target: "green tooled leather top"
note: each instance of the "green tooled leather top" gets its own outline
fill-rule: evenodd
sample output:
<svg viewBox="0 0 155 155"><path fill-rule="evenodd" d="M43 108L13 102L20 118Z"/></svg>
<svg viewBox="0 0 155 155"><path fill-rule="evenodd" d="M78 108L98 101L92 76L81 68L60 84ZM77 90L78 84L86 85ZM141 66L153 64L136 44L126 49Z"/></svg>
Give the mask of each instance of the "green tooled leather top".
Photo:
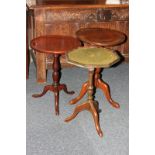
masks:
<svg viewBox="0 0 155 155"><path fill-rule="evenodd" d="M80 48L76 49L71 51L72 52L67 53L67 60L68 62L77 66L79 66L89 68L103 67L104 68L110 67L110 66L119 61L120 58L119 57L116 52L115 52L112 50L104 48Z"/></svg>

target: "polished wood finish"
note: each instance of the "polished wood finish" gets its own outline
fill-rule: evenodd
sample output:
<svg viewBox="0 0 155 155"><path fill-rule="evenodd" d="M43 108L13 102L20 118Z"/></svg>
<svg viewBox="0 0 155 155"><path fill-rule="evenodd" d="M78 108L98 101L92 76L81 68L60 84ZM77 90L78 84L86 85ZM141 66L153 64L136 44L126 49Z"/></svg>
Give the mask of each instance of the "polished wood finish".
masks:
<svg viewBox="0 0 155 155"><path fill-rule="evenodd" d="M112 106L116 108L120 108L120 105L111 98L110 89L108 84L101 80L98 76L100 76L100 74L96 73L98 74L96 74L95 72L95 80L94 78L95 83L94 84L96 88L100 88L103 92L107 100ZM88 82L85 82L82 86L81 90L79 95L70 101L69 100L69 104L74 104L81 100L84 95L86 94L88 86ZM100 73L100 69L96 69L97 72L99 71Z"/></svg>
<svg viewBox="0 0 155 155"><path fill-rule="evenodd" d="M75 98L70 101L69 104L74 104L81 100L84 95L86 94L88 86L88 82L85 82L82 86L82 88L79 95Z"/></svg>
<svg viewBox="0 0 155 155"><path fill-rule="evenodd" d="M128 5L106 5L103 3L97 2L99 3L94 4L82 5L66 5L68 4L63 5L39 4L40 5L31 6L31 8L34 12L33 16L34 20L35 30L34 28L34 33L35 37L37 37L43 35L70 35L76 37L75 32L82 28L93 28L95 27L112 29L120 31L124 33L128 36L128 22L129 16L128 9ZM41 57L45 57L44 53L36 53L35 58L36 58L37 66L37 81L40 82L46 82L46 70L52 68L52 63L53 59L49 56L46 55L46 59ZM128 55L129 51L128 44L128 38L125 43L118 46L112 47L112 49L120 51L121 53L125 58L125 60L128 60ZM60 60L63 63L62 66L69 66L63 57L61 57Z"/></svg>
<svg viewBox="0 0 155 155"><path fill-rule="evenodd" d="M75 48L79 47L81 45L79 40L73 37L69 36L52 35L48 35L44 36L41 36L36 38L31 41L31 47L38 52L42 53L51 54L62 54L60 55L64 54L69 51L74 49Z"/></svg>
<svg viewBox="0 0 155 155"><path fill-rule="evenodd" d="M110 90L109 85L102 80L101 81L100 72L101 72L100 68L98 68L95 70L94 83L94 84L96 88L100 88L103 92L107 100L112 106L116 108L120 108L120 105L112 99L110 92ZM79 95L70 101L69 104L75 104L82 99L82 97L86 94L88 86L88 81L86 82L82 85L82 88Z"/></svg>
<svg viewBox="0 0 155 155"><path fill-rule="evenodd" d="M77 115L80 112L84 110L86 110L90 111L94 119L95 126L98 134L101 138L103 135L102 130L101 130L99 122L98 106L98 102L94 100L94 85L96 86L100 86L100 82L100 77L94 76L94 69L97 67L109 67L118 62L120 59L119 55L114 51L109 49L104 48L80 47L82 48L75 49L66 54L66 58L67 62L79 67L87 68L89 72L88 73L88 81L83 84L81 91L78 97L75 98L68 103L73 104L74 104L82 98L86 93L87 91L88 96L87 101L86 101L80 105L76 106L76 107L72 115L65 119L66 122L73 120ZM104 91L107 98L114 107L118 108L118 106L111 98L109 93L107 89L108 89L107 85L101 85L104 88L102 88ZM101 74L96 74L99 75Z"/></svg>
<svg viewBox="0 0 155 155"><path fill-rule="evenodd" d="M79 39L85 43L86 43L86 46L98 46L107 47L121 44L122 43L125 41L125 35L122 33L118 31L108 29L94 28L85 28L85 29L78 30L76 34ZM96 88L100 88L103 92L106 98L111 105L116 108L120 108L120 105L112 99L110 92L110 89L108 84L101 80L101 68L96 68L95 73L94 79L94 83ZM80 94L76 98L72 99L69 103L71 104L75 104L77 102L84 96L86 92L86 88L88 87L88 82L85 82L82 87Z"/></svg>
<svg viewBox="0 0 155 155"><path fill-rule="evenodd" d="M94 101L93 92L94 94L93 89L93 77L94 69L89 69L88 80L88 85L87 89L88 97L87 101L83 103L80 105L76 106L76 107L72 115L65 119L65 122L69 122L70 121L76 117L78 113L84 110L86 110L90 111L93 117L96 129L97 132L100 137L104 136L103 135L102 131L100 127L99 120L98 109L98 105L97 101Z"/></svg>
<svg viewBox="0 0 155 155"><path fill-rule="evenodd" d="M116 108L120 108L120 105L112 99L110 92L110 90L109 85L102 80L101 77L100 72L101 74L101 69L100 68L96 68L95 73L95 79L94 80L96 88L100 88L103 92L107 100L112 106Z"/></svg>
<svg viewBox="0 0 155 155"><path fill-rule="evenodd" d="M61 74L60 72L61 68L60 59L60 55L62 55L71 50L80 46L80 42L76 39L72 37L68 36L60 36L54 35L56 36L52 36L48 35L50 36L44 36L38 37L32 40L31 43L31 47L38 53L49 54L53 54L53 72L52 76L53 80L53 83L54 84L45 86L42 93L40 94L35 94L31 96L36 97L40 97L46 94L47 91L51 91L54 92L55 102L55 114L58 115L59 115L59 91L63 90L68 94L72 94L75 92L73 91L68 91L67 88L66 84L60 84L60 78Z"/></svg>
<svg viewBox="0 0 155 155"><path fill-rule="evenodd" d="M124 42L126 37L125 34L119 31L109 29L101 28L83 28L76 32L77 37L82 41L85 43L87 43L91 45L92 47L92 45L101 47L118 46L118 45L123 43Z"/></svg>

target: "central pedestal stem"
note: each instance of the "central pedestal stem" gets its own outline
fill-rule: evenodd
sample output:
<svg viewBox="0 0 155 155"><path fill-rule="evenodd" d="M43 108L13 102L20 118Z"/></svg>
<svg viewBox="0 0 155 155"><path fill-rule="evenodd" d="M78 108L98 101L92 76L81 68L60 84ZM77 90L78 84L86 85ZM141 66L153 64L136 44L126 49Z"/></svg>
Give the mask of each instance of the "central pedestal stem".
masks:
<svg viewBox="0 0 155 155"><path fill-rule="evenodd" d="M68 94L74 94L74 91L68 91L67 88L66 84L60 84L59 81L60 83L61 74L60 69L61 71L60 56L59 54L53 54L53 59L54 57L53 64L53 74L52 72L53 83L54 84L45 86L43 92L41 94L37 94L31 95L36 98L39 97L40 97L46 94L47 91L52 91L54 93L55 101L55 114L58 115L59 115L59 91L64 90L64 92L66 92Z"/></svg>
<svg viewBox="0 0 155 155"><path fill-rule="evenodd" d="M90 111L93 117L96 129L99 136L102 137L103 135L102 131L100 127L99 121L98 110L98 105L96 101L94 101L93 92L94 94L93 89L93 79L94 69L90 68L92 69L89 69L88 76L88 85L87 89L88 97L87 101L83 103L80 105L76 106L76 107L73 113L70 117L66 118L65 121L66 122L70 121L76 117L78 113L84 110L86 110Z"/></svg>

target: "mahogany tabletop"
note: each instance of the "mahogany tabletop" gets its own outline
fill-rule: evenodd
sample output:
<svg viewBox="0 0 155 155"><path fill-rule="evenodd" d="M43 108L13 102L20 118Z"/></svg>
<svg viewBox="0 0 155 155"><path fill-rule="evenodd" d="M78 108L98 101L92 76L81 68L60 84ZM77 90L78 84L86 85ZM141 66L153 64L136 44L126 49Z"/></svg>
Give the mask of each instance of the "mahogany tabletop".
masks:
<svg viewBox="0 0 155 155"><path fill-rule="evenodd" d="M78 30L76 33L77 37L82 41L86 43L88 43L92 45L105 47L109 46L113 46L118 45L124 42L126 37L125 34L119 31L109 29L101 28L85 28Z"/></svg>
<svg viewBox="0 0 155 155"><path fill-rule="evenodd" d="M80 41L76 38L69 36L53 35L45 35L47 36L42 36L35 38L31 41L31 47L38 52L49 54L65 54L65 53L78 47L81 46L81 45Z"/></svg>

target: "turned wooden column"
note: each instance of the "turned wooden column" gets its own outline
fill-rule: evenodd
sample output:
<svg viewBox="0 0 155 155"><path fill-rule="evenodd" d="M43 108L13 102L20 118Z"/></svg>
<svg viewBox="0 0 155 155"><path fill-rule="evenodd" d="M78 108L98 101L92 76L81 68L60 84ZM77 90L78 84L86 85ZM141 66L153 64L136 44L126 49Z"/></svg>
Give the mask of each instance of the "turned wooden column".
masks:
<svg viewBox="0 0 155 155"><path fill-rule="evenodd" d="M47 54L52 54L53 56L53 70L52 77L53 83L50 85L46 85L43 90L42 92L43 93L31 95L36 98L45 95L47 91L50 91L54 93L55 102L55 114L58 115L59 115L59 93L62 89L65 93L69 94L73 94L75 92L73 91L68 91L67 88L66 84L60 84L61 72L60 56L63 55L74 48L76 48L81 45L80 44L79 40L69 36L50 35L46 36L41 36L36 38L31 41L31 47L37 52L36 55L37 57L37 54L43 54L44 56ZM39 56L37 60L39 60L39 58L42 58L43 61L45 61L45 57L40 57ZM41 67L44 68L45 68L45 63L43 63ZM36 74L41 74L40 70L36 70L39 72ZM37 68L39 64L40 65L39 63L37 66ZM41 78L40 81L42 80Z"/></svg>
<svg viewBox="0 0 155 155"><path fill-rule="evenodd" d="M88 68L88 83L87 92L88 98L87 96L87 101L84 102L80 105L76 106L75 110L74 111L71 116L67 117L65 120L65 122L68 122L72 120L76 117L78 113L82 111L87 110L92 114L94 121L96 130L99 136L102 137L103 135L103 133L100 126L99 122L98 107L98 102L94 100L94 96L93 95L94 93L93 88L94 90L93 82L94 68Z"/></svg>
<svg viewBox="0 0 155 155"><path fill-rule="evenodd" d="M60 56L61 55L55 54L53 56L53 71L52 75L53 79L53 84L54 86L58 86L59 85L60 77L60 73L61 75L60 70L60 58L59 60Z"/></svg>
<svg viewBox="0 0 155 155"><path fill-rule="evenodd" d="M95 75L95 78L94 76L94 72L95 68L97 68L95 74L96 72L98 73L100 72L100 68L99 67L107 68L119 61L119 56L112 50L104 48L96 48L88 47L90 48L83 47L85 48L81 48L75 49L66 54L66 58L67 62L75 65L79 67L83 67L87 69L88 69L88 81L83 84L82 87L80 94L69 102L70 104L74 104L82 98L86 93L87 92L88 97L86 101L85 101L81 104L76 106L73 113L68 117L65 120L65 122L68 122L74 119L78 114L79 113L84 110L88 110L92 115L93 117L96 130L99 136L102 137L103 135L103 133L100 127L99 120L98 107L98 103L95 99L94 101L94 87L98 86L98 83L100 86L100 74ZM104 88L103 88L107 96L109 95L107 91L108 87ZM95 83L95 79L96 81L96 86ZM105 86L106 85L102 86L105 87Z"/></svg>
<svg viewBox="0 0 155 155"><path fill-rule="evenodd" d="M109 48L110 47L117 46L124 43L126 39L126 35L123 33L119 31L103 28L82 28L76 32L77 37L84 43L85 47L96 47L100 48L101 47L105 47ZM120 105L112 99L110 92L110 90L109 85L102 80L101 75L102 68L99 67L95 69L94 84L96 88L100 88L104 94L106 98L111 105L116 108L120 108ZM88 86L88 82L87 82L83 84L81 91L78 97L74 98L71 102L70 100L70 104L74 104L82 98L86 92L86 87Z"/></svg>
<svg viewBox="0 0 155 155"><path fill-rule="evenodd" d="M93 79L94 69L89 69L88 76L88 86L87 91L88 97L88 101L92 101L93 99Z"/></svg>
<svg viewBox="0 0 155 155"><path fill-rule="evenodd" d="M53 59L53 75L52 73L53 81L53 85L55 88L54 94L55 100L55 110L57 116L59 113L59 89L58 89L60 78L60 73L61 75L60 70L60 58L59 60L60 56L61 55L55 54L53 56L54 61Z"/></svg>
<svg viewBox="0 0 155 155"><path fill-rule="evenodd" d="M94 100L94 95L93 97L94 91L93 92L94 87L92 86L94 86L93 82L94 68L89 68L88 71L88 88L87 92L88 96L88 102L90 106L89 111L91 112L94 119L94 123L95 123L96 130L99 136L102 137L103 135L102 131L100 127L99 120L98 110L98 106L97 101Z"/></svg>

